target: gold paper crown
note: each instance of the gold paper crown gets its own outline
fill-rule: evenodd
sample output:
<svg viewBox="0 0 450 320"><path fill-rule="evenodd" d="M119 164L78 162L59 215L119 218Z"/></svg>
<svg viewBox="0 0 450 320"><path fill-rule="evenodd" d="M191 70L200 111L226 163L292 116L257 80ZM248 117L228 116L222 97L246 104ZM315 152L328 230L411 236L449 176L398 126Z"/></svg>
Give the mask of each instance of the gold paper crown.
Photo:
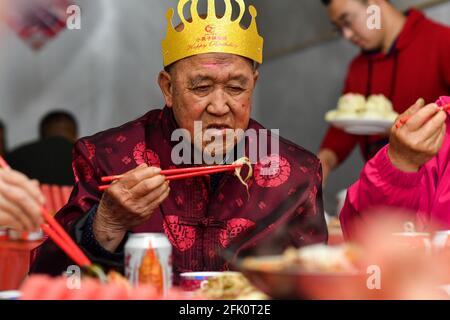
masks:
<svg viewBox="0 0 450 320"><path fill-rule="evenodd" d="M260 64L262 63L263 57L263 39L258 33L256 21L257 12L254 6L250 5L249 10L252 20L248 29L243 29L240 24L244 15L246 6L244 0L234 0L238 3L240 12L238 19L232 20L232 14L233 8L230 0L223 0L225 3L225 12L222 18L217 18L214 0L208 0L208 11L205 19L201 18L197 10L198 4L198 0L180 0L178 4L178 13L184 27L182 31L175 30L172 21L174 14L174 8L169 9L166 15L168 23L167 37L162 42L163 58L165 67L184 58L199 54L210 53L227 53L234 54L248 58ZM185 5L191 1L191 11L190 9L192 21L188 21L184 16L183 11Z"/></svg>

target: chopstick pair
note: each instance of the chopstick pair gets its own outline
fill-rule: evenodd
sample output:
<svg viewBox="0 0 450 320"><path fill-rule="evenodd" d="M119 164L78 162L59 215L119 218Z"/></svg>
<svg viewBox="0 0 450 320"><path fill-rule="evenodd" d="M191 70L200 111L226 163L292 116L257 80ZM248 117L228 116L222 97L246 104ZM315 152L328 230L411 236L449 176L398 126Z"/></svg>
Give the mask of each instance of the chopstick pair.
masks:
<svg viewBox="0 0 450 320"><path fill-rule="evenodd" d="M42 215L44 219L47 223L43 223L41 226L42 230L53 240L58 247L62 250L76 263L81 267L89 269L92 267L92 263L76 244L73 240L50 213L47 210L43 205L41 208ZM0 155L0 167L6 169L10 169L10 167L4 159Z"/></svg>
<svg viewBox="0 0 450 320"><path fill-rule="evenodd" d="M159 174L166 176L166 181L173 181L191 178L196 177L203 176L216 173L220 173L229 171L233 171L239 168L243 167L243 164L234 164L230 165L223 165L215 166L197 167L174 169L162 170ZM107 176L102 178L101 181L105 183L117 181L123 178L125 175L118 175L114 176ZM111 185L103 185L99 187L99 191L104 191Z"/></svg>
<svg viewBox="0 0 450 320"><path fill-rule="evenodd" d="M75 243L72 239L61 226L48 212L45 208L42 208L42 213L44 217L48 224L42 224L41 227L46 234L76 263L81 267L88 268L92 266L92 262L87 257Z"/></svg>
<svg viewBox="0 0 450 320"><path fill-rule="evenodd" d="M402 127L404 125L410 120L412 116L407 116L403 118L398 120L398 122L396 124L396 128L398 129ZM443 111L450 111L450 104L448 104L440 108L442 112Z"/></svg>

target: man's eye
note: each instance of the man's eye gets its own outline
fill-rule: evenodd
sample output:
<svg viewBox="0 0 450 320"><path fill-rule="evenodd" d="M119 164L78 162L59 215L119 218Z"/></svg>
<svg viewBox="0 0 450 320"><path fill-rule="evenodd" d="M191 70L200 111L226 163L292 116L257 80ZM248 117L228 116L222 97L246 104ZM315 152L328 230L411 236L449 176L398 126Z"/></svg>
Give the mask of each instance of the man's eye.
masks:
<svg viewBox="0 0 450 320"><path fill-rule="evenodd" d="M209 86L198 86L200 87L195 87L193 90L196 92L201 93L205 93L209 91L211 87Z"/></svg>
<svg viewBox="0 0 450 320"><path fill-rule="evenodd" d="M353 19L345 19L342 24L342 28L351 28L353 24Z"/></svg>
<svg viewBox="0 0 450 320"><path fill-rule="evenodd" d="M230 86L232 87L228 87L230 92L238 94L236 93L242 93L244 90L244 88L236 86Z"/></svg>

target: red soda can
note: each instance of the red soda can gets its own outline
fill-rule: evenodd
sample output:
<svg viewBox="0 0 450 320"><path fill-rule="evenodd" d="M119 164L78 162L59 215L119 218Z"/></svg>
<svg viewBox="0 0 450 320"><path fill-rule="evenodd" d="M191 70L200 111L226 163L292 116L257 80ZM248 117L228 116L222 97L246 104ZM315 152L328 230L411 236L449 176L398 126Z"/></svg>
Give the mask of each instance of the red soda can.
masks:
<svg viewBox="0 0 450 320"><path fill-rule="evenodd" d="M146 284L154 286L158 293L163 296L167 294L172 285L172 247L166 235L153 233L137 233L130 236L125 246L125 275L132 285Z"/></svg>

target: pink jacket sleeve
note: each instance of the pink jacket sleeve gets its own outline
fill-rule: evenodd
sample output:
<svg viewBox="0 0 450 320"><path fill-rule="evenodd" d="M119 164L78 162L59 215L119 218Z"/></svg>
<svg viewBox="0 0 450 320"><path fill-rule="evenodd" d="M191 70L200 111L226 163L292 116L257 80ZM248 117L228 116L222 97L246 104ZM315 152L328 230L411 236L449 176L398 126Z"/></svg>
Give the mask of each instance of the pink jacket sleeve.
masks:
<svg viewBox="0 0 450 320"><path fill-rule="evenodd" d="M416 213L415 219L418 228L425 228L431 224L438 226L450 227L450 216L447 212L450 208L450 185L446 182L450 181L450 170L447 170L450 157L450 120L447 118L447 129L444 143L438 155L427 163L416 173L405 173L393 166L388 155L388 145L384 148L371 160L365 166L358 181L349 188L344 206L340 214L341 225L346 239L352 239L356 237L357 228L364 220L369 210L384 207L403 209ZM441 106L450 103L450 97L442 97L436 102Z"/></svg>
<svg viewBox="0 0 450 320"><path fill-rule="evenodd" d="M359 180L349 188L344 206L340 214L341 225L346 239L353 239L358 225L364 221L364 213L368 210L379 206L388 207L398 207L414 211L418 211L420 206L419 200L419 196L422 191L421 182L424 176L424 167L417 173L405 173L395 168L391 163L387 153L388 145L378 153L372 160L367 163L362 172Z"/></svg>

